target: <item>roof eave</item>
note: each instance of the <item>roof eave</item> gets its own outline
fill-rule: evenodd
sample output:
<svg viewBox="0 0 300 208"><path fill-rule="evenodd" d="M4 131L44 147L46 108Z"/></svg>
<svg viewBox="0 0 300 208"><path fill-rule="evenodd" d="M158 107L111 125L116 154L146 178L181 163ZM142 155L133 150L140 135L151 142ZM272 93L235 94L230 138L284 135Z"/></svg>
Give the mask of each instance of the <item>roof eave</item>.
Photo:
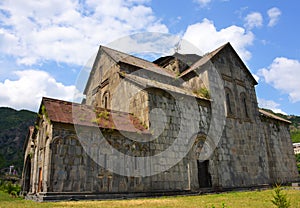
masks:
<svg viewBox="0 0 300 208"><path fill-rule="evenodd" d="M276 120L290 124L293 122L290 121L285 119L273 114L273 113L268 112L262 109L259 109L260 115L263 116Z"/></svg>

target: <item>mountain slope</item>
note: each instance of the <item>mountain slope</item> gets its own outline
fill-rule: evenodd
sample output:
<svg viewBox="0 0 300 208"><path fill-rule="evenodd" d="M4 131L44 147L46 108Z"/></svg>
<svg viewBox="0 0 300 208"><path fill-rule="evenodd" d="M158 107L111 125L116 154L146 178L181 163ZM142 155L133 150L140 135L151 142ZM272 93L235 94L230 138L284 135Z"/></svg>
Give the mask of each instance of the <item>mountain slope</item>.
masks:
<svg viewBox="0 0 300 208"><path fill-rule="evenodd" d="M14 165L19 174L21 173L23 165L23 145L28 132L28 126L33 125L36 118L36 113L26 110L22 110L18 111L11 108L4 107L0 107L0 166L0 170L4 168L8 168L10 165Z"/></svg>
<svg viewBox="0 0 300 208"><path fill-rule="evenodd" d="M297 116L291 115L287 117L292 123L290 131L291 131L291 136L293 143L300 143L300 116Z"/></svg>

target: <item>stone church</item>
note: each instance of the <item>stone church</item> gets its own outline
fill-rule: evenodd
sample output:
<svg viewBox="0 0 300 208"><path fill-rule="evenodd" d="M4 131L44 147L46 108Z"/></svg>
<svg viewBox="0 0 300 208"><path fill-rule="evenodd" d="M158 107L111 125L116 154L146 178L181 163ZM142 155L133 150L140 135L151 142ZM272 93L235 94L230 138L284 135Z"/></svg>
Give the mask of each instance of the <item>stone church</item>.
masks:
<svg viewBox="0 0 300 208"><path fill-rule="evenodd" d="M217 191L238 188L258 187L278 183L286 183L299 180L289 129L290 122L266 111L258 108L255 86L257 82L229 42L213 51L204 55L174 53L151 62L104 46L100 47L84 91L85 97L81 104L43 97L35 126L30 128L24 147L25 152L22 188L23 193L27 198L42 201L76 199L95 199L166 195L170 194L193 193L204 191ZM214 75L209 74L215 69Z"/></svg>

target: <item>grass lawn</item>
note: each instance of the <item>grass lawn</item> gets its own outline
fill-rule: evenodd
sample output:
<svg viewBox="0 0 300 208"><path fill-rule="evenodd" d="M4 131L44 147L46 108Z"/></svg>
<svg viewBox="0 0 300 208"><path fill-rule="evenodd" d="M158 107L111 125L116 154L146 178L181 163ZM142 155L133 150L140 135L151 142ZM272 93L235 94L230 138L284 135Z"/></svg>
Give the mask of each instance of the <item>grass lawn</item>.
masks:
<svg viewBox="0 0 300 208"><path fill-rule="evenodd" d="M30 208L39 207L37 208L58 207L64 208L67 207L74 207L79 208L83 207L92 208L100 207L115 208L123 208L128 207L133 208L138 207L153 208L212 208L213 204L217 208L221 208L224 202L226 208L239 208L243 207L248 208L262 208L275 207L271 202L273 190L266 190L262 191L233 192L218 194L212 194L196 196L183 196L171 197L151 198L147 198L127 200L117 200L95 201L79 201L57 202L46 202L40 203L26 200L19 198L11 198L7 193L0 192L0 208L22 208L26 207ZM288 190L284 190L291 202L291 208L300 208L300 190L286 189Z"/></svg>

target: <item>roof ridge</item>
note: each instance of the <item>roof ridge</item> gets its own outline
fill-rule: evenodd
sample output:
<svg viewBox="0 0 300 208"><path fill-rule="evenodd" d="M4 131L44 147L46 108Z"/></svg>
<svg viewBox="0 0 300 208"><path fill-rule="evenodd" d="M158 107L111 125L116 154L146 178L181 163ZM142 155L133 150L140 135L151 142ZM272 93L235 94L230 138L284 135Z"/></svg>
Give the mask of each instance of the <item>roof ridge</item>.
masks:
<svg viewBox="0 0 300 208"><path fill-rule="evenodd" d="M135 59L151 65L153 65L149 67L157 68L163 72L166 73L171 76L175 76L175 74L153 62L152 62L140 57L132 55L128 53L123 52L119 50L115 49L105 46L101 45L100 47L102 47L105 53L106 52L114 61L118 62L122 62L122 59L124 62L126 58L129 57ZM111 55L109 51L117 53L122 55L120 56L126 56L124 57L123 57L119 60L115 60L117 59L113 58L112 53ZM164 74L160 73L159 74L166 76L168 76ZM130 64L136 66L135 64L132 63ZM131 63L126 62L125 63L129 64Z"/></svg>
<svg viewBox="0 0 300 208"><path fill-rule="evenodd" d="M203 61L205 62L200 65L202 65L206 63L220 51L224 48L229 44L230 46L230 43L228 42L226 43L214 50L210 52L206 53L203 56L202 55L200 59L193 64L179 76L182 77L194 70L195 66L198 65L199 63L199 62ZM208 58L207 59L207 60L204 59ZM199 66L196 67L197 68Z"/></svg>
<svg viewBox="0 0 300 208"><path fill-rule="evenodd" d="M42 101L45 100L57 101L61 102L72 103L74 102L63 100L56 98L44 97L43 95L42 100Z"/></svg>
<svg viewBox="0 0 300 208"><path fill-rule="evenodd" d="M126 55L137 59L141 59L140 60L148 62L153 64L156 65L156 64L152 62L142 58L132 55L128 53L123 52L119 50L105 46L101 45L101 47L104 47L102 48L110 50ZM117 60L113 59L117 62L121 61L119 60ZM157 66L159 67L158 64Z"/></svg>

